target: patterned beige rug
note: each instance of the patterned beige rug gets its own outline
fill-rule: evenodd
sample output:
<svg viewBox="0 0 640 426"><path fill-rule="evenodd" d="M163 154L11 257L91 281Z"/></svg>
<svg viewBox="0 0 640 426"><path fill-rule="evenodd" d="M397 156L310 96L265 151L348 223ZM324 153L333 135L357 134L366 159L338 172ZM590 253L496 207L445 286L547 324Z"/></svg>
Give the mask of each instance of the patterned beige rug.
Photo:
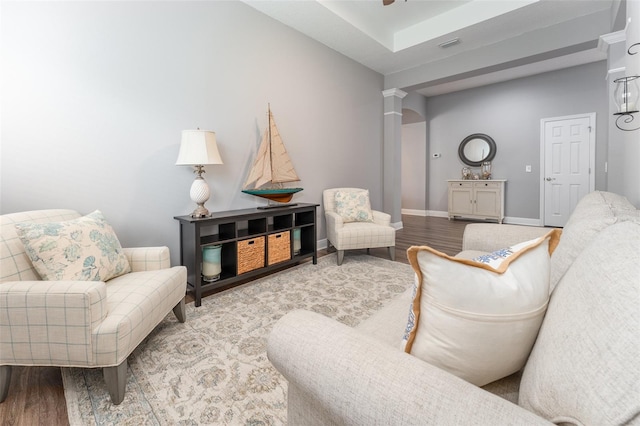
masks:
<svg viewBox="0 0 640 426"><path fill-rule="evenodd" d="M342 266L337 267L335 253L321 258L316 266L309 262L215 295L204 298L201 307L195 308L193 303L187 305L187 322L180 325L171 313L130 356L126 395L119 407L111 404L100 369L62 368L70 425L281 425L286 424L286 381L271 365L266 356L266 339L275 322L286 313L295 309L306 309L318 312L352 326L369 316L389 300L412 284L413 273L409 265L365 255L347 255Z"/></svg>

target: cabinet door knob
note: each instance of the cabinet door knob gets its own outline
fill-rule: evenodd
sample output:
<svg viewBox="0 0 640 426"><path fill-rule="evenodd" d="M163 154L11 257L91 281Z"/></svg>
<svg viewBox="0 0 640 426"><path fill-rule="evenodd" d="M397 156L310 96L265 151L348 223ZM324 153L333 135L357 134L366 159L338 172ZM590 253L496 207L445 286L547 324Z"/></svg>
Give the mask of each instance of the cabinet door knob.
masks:
<svg viewBox="0 0 640 426"><path fill-rule="evenodd" d="M557 180L554 178L548 177L544 180L549 181L553 181Z"/></svg>

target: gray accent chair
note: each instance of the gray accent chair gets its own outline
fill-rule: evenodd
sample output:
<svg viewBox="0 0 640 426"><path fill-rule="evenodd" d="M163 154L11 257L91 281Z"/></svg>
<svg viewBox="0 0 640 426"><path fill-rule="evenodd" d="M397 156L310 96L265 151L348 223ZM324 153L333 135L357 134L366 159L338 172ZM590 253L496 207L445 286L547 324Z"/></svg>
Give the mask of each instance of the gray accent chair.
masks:
<svg viewBox="0 0 640 426"><path fill-rule="evenodd" d="M276 323L269 337L267 351L269 359L288 381L288 425L439 425L640 425L640 322L638 318L640 294L640 212L623 197L612 193L595 191L580 201L565 226L559 243L551 257L550 281L552 292L547 311L535 343L523 370L479 388L448 372L403 351L401 345L413 289L409 289L354 328L313 312L299 310L287 314ZM465 229L462 257L468 258L470 252L486 253L542 235L549 229L514 225L470 224Z"/></svg>

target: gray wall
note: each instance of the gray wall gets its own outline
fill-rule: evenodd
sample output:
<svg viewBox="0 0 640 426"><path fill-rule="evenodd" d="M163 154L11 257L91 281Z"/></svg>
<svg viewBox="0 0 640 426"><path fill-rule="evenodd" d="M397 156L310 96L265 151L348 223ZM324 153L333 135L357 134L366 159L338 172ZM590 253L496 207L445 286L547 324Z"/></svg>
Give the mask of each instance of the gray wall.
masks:
<svg viewBox="0 0 640 426"><path fill-rule="evenodd" d="M198 128L215 130L224 165L206 167L212 198L206 205L212 212L261 205L265 201L239 192L266 124L266 109L269 102L304 189L293 201L321 203L321 190L336 186L356 186L370 189L373 208L382 208L382 147L383 117L382 76L239 2L3 2L1 19L3 47L2 104L1 213L48 208L71 208L86 214L100 208L115 229L124 246L169 245L174 265L179 260L179 230L173 216L187 214L195 207L188 194L194 176L189 168L175 165L182 130ZM325 236L321 213L319 239Z"/></svg>
<svg viewBox="0 0 640 426"><path fill-rule="evenodd" d="M401 189L402 195L401 206L403 210L428 210L428 193L429 171L430 164L429 160L428 123L427 117L428 111L427 98L416 92L410 92L402 101L402 121L403 125L402 138L402 156ZM419 171L419 167L424 168Z"/></svg>
<svg viewBox="0 0 640 426"><path fill-rule="evenodd" d="M485 133L495 139L498 149L493 164L493 177L508 179L506 193L506 217L539 219L540 155L540 119L544 118L596 112L596 189L606 189L606 176L604 169L607 153L608 99L605 76L607 72L606 60L594 63L449 94L428 98L428 136L430 153L442 153L441 159L431 159L428 180L428 210L447 211L447 195L446 180L460 178L463 165L457 154L458 145L463 138L473 133ZM525 173L525 165L532 165L532 173Z"/></svg>
<svg viewBox="0 0 640 426"><path fill-rule="evenodd" d="M402 125L401 192L401 206L402 210L413 210L426 211L426 190L428 167L428 163L426 151L427 147L426 140L426 122L422 121L409 124Z"/></svg>

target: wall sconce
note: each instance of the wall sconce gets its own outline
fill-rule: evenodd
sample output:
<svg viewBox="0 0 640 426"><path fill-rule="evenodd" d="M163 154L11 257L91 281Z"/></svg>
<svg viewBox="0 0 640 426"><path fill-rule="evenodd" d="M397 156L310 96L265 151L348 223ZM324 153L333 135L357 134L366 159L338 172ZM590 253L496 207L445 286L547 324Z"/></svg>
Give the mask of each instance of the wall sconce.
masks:
<svg viewBox="0 0 640 426"><path fill-rule="evenodd" d="M627 131L631 131L640 129L640 127L630 128L628 125L633 122L635 118L634 114L638 113L639 91L637 83L638 76L631 76L615 79L614 82L617 85L614 91L614 101L618 111L613 115L617 116L615 124L620 130Z"/></svg>

